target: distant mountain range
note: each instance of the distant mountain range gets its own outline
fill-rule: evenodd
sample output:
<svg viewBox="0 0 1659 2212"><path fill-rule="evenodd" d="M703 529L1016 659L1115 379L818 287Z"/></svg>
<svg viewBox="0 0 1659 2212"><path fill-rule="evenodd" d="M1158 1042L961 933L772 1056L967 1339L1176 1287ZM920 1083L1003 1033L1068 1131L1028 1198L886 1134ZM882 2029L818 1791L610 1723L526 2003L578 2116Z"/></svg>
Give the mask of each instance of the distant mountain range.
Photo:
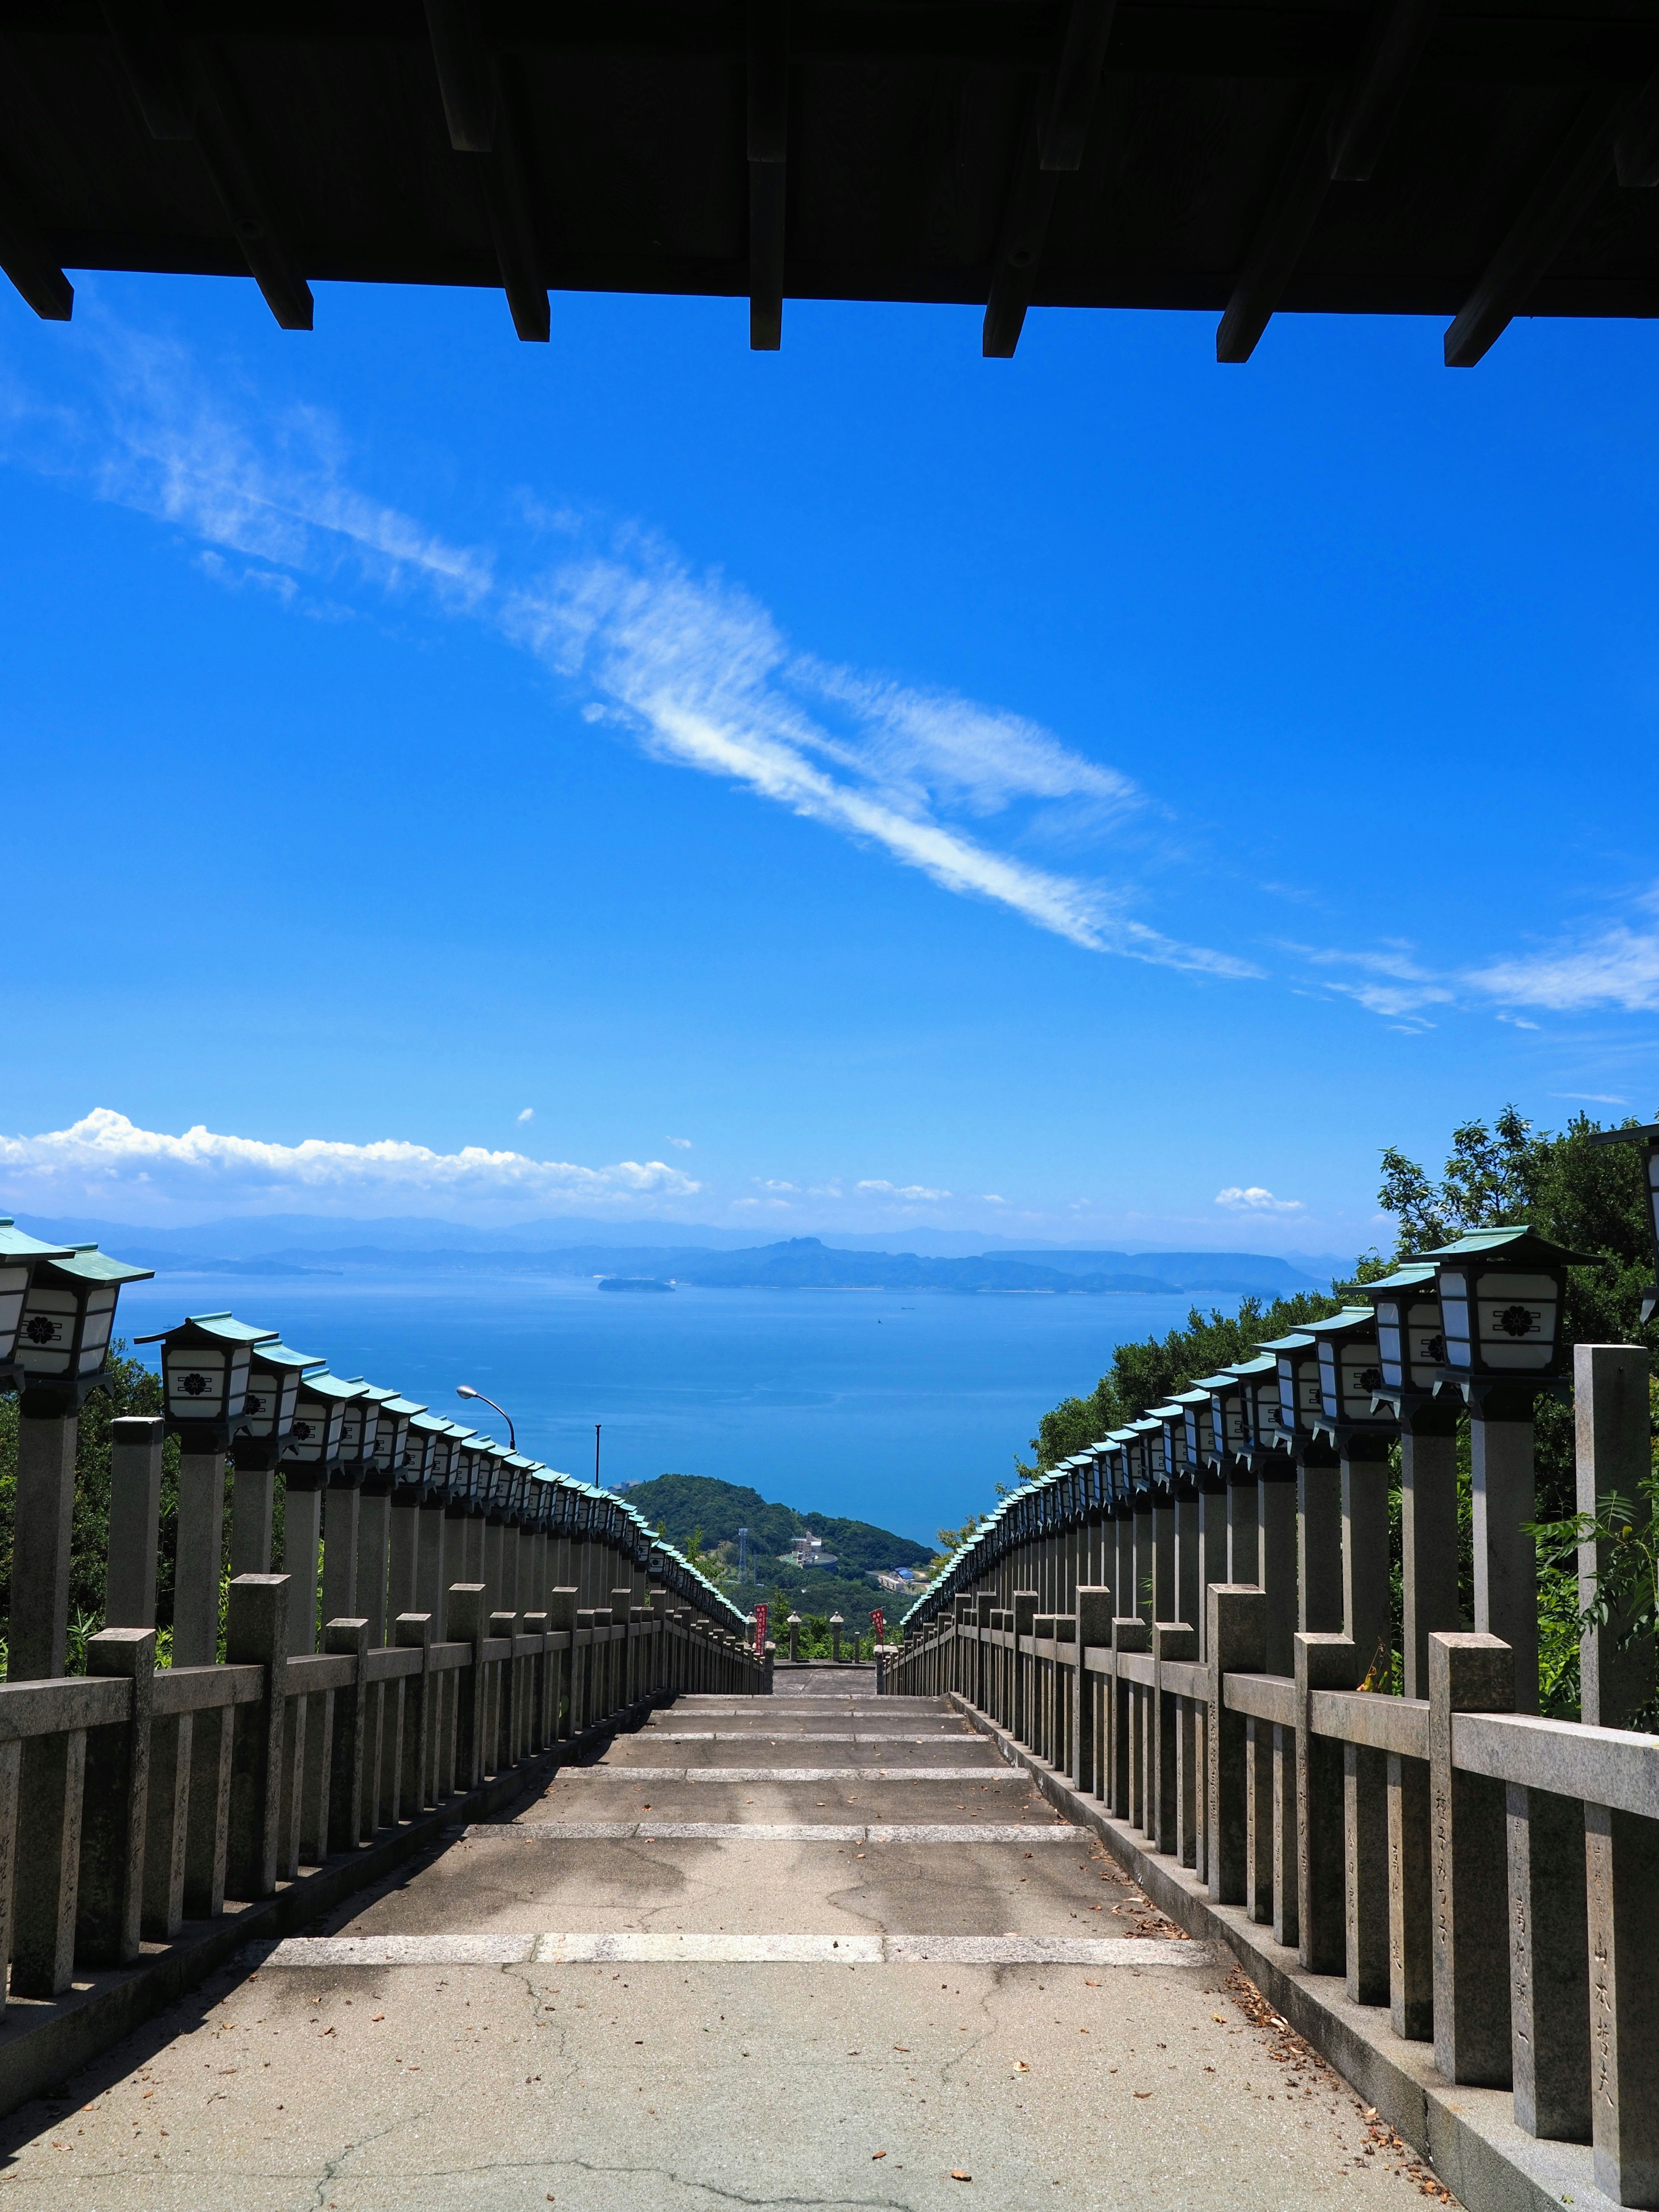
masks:
<svg viewBox="0 0 1659 2212"><path fill-rule="evenodd" d="M459 1231L469 1241L445 1241L453 1224L434 1222L334 1223L313 1217L260 1218L171 1231L20 1216L20 1226L33 1234L68 1242L94 1238L123 1258L166 1272L251 1279L364 1273L478 1273L566 1277L651 1276L701 1287L1049 1294L1161 1293L1270 1297L1324 1285L1340 1266L1238 1252L1145 1252L1011 1244L958 1255L872 1249L866 1240L828 1243L814 1236L736 1248L690 1241L645 1243L608 1226L605 1240L529 1248L502 1232ZM429 1242L407 1243L398 1232L419 1228Z"/></svg>

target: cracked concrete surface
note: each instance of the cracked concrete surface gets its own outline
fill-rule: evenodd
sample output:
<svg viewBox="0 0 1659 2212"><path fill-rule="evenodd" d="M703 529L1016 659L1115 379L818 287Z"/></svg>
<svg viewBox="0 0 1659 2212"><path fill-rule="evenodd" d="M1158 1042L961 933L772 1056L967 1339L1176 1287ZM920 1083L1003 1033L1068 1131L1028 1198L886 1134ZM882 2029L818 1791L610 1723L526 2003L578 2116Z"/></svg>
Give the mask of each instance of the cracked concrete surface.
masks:
<svg viewBox="0 0 1659 2212"><path fill-rule="evenodd" d="M495 2212L555 2204L573 2212L679 2212L679 2207L854 2207L915 2212L992 2194L1006 2212L1054 2204L1170 2212L1206 2203L1249 2212L1417 2202L1424 2178L1337 2077L1281 2034L1228 1962L1176 1970L1182 1939L1085 1836L1056 1845L884 1844L502 1840L473 1830L317 1925L317 1935L653 1930L1132 1936L1140 1964L1101 1968L913 1963L280 1966L252 1953L72 2084L64 2100L27 2107L0 2128L0 2212ZM800 1762L782 1698L747 1720L741 1765L773 1780L698 1787L630 1777L665 1763L644 1729L577 1782L561 1777L521 1809L521 1826L641 1816L638 1792L664 1817L802 1822L896 1817L879 1783L782 1780ZM975 1736L947 1728L948 1758L984 1783L917 1783L915 1804L928 1822L1053 1822L1049 1809ZM696 1700L680 1702L681 1728L698 1725Z"/></svg>

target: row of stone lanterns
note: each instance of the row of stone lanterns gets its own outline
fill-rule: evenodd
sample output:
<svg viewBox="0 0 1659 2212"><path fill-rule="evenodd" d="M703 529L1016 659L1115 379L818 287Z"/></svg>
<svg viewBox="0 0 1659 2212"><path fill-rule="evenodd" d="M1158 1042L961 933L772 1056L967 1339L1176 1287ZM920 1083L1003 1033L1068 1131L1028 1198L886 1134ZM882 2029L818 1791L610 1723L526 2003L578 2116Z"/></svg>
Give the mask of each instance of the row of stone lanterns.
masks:
<svg viewBox="0 0 1659 2212"><path fill-rule="evenodd" d="M510 1610L555 1586L576 1588L581 1606L611 1603L610 1558L622 1557L727 1631L742 1631L744 1615L623 1500L439 1416L393 1390L328 1373L324 1360L289 1348L276 1333L220 1313L188 1316L173 1328L137 1340L161 1346L164 1424L132 1423L146 1466L125 1470L129 1492L159 1496L162 1426L180 1441L173 1657L175 1665L210 1664L216 1655L227 1459L234 1463L229 1567L233 1575L270 1571L277 1479L283 1484L283 1567L291 1577L291 1650L314 1649L320 1547L322 1616L367 1619L375 1645L400 1610L429 1612L438 1638L452 1583L481 1583ZM44 1244L0 1217L0 1387L18 1390L21 1419L8 1674L15 1681L61 1675L64 1668L77 1421L85 1396L102 1381L121 1285L153 1275L85 1246Z"/></svg>
<svg viewBox="0 0 1659 2212"><path fill-rule="evenodd" d="M580 1605L608 1606L613 1595L603 1555L617 1553L734 1629L744 1617L623 1500L439 1415L394 1390L329 1373L321 1360L291 1350L270 1332L219 1314L196 1316L142 1342L160 1345L167 1422L181 1441L178 1589L184 1590L186 1540L218 1559L226 1455L234 1462L230 1553L233 1574L270 1571L276 1476L284 1477L283 1567L291 1577L291 1649L308 1651L314 1644L321 1546L321 1617L366 1619L371 1646L385 1643L387 1620L407 1609L430 1613L439 1639L451 1583L480 1583L489 1591L489 1609L523 1610L532 1594L538 1609L553 1585L575 1587ZM180 1618L175 1610L175 1663L205 1663L193 1656L210 1624L187 1620L189 1659L179 1655Z"/></svg>
<svg viewBox="0 0 1659 2212"><path fill-rule="evenodd" d="M1519 1227L1474 1231L1362 1287L1358 1304L1260 1346L1256 1355L1211 1375L1007 1498L905 1617L906 1631L921 1630L961 1593L981 1586L1002 1558L1044 1538L1115 1523L1097 1571L1121 1594L1119 1609L1204 1629L1203 1589L1212 1581L1257 1583L1269 1593L1268 1671L1289 1674L1297 1631L1343 1631L1370 1661L1387 1662L1389 1635L1389 1454L1398 1441L1402 1475L1403 1686L1407 1696L1426 1695L1427 1635L1458 1625L1455 1431L1461 1414L1471 1420L1476 1626L1512 1644L1522 1709L1536 1706L1537 1656L1533 1434L1540 1394L1560 1391L1569 1361L1560 1328L1568 1267L1601 1263ZM1056 1587L1039 1594L1036 1611L1063 1610L1079 1578L1073 1553L1054 1545ZM1647 1139L1659 1266L1659 1130L1608 1133Z"/></svg>

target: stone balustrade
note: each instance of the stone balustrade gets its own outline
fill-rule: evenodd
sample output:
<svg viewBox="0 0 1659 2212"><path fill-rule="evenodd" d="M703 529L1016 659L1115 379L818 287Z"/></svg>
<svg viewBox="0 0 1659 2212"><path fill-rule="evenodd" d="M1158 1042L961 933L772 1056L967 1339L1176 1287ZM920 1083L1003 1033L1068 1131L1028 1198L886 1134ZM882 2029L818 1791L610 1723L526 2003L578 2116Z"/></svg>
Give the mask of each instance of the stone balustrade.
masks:
<svg viewBox="0 0 1659 2212"><path fill-rule="evenodd" d="M770 1690L770 1669L747 1642L741 1617L665 1547L648 1544L634 1524L594 1513L586 1528L479 1512L445 1523L442 1494L365 1519L356 1489L294 1493L286 1535L290 1571L270 1572L271 1502L267 1488L251 1541L235 1474L231 1547L254 1565L227 1577L222 1567L225 1460L183 1474L170 1664L159 1665L155 1623L162 1420L143 1417L115 1421L106 1626L87 1640L85 1675L64 1671L75 1418L21 1420L18 1528L9 1676L0 1686L0 1959L9 1960L12 2020L0 2033L0 2110L40 2086L41 2066L12 2062L23 2000L62 2000L82 1978L136 1965L246 1901L265 1899L332 1870L318 1908L375 1870L374 1845L453 1805L457 1818L489 1785L628 1723L675 1692L750 1695ZM118 2006L106 2027L63 2047L85 2051L132 2024ZM447 1549L461 1577L434 1586Z"/></svg>
<svg viewBox="0 0 1659 2212"><path fill-rule="evenodd" d="M902 1645L883 1653L887 1693L953 1696L1103 1814L1102 1833L1141 1870L1180 1869L1179 1897L1242 1909L1317 1993L1323 1976L1350 2008L1375 2008L1373 2041L1427 2045L1441 2082L1510 2093L1514 2127L1537 2142L1592 2144L1595 2188L1623 2206L1659 2207L1659 1740L1617 1725L1616 1695L1636 1702L1644 1678L1607 1628L1584 1638L1584 1722L1538 1717L1535 1638L1492 1633L1479 1570L1475 1630L1457 1617L1455 1464L1449 1435L1408 1464L1401 1556L1407 1694L1393 1694L1387 1664L1389 1468L1373 1455L1300 1472L1223 1455L1206 1483L1116 1485L1076 1460L1025 1488L907 1618ZM1633 1486L1649 1454L1647 1353L1632 1346L1577 1346L1580 1505ZM1531 1497L1531 1425L1510 1419L1501 1448L1475 1437L1475 1468L1502 1456L1504 1497ZM1500 1523L1490 1497L1478 1502L1475 1543L1498 1559L1532 1541ZM1352 2012L1324 2011L1325 2046L1352 2074L1361 2068ZM1536 1613L1531 1578L1498 1592L1509 1623ZM1413 1506L1450 1544L1449 1556L1413 1545ZM1519 2202L1511 2172L1488 2201ZM1300 2024L1321 2040L1317 2003Z"/></svg>

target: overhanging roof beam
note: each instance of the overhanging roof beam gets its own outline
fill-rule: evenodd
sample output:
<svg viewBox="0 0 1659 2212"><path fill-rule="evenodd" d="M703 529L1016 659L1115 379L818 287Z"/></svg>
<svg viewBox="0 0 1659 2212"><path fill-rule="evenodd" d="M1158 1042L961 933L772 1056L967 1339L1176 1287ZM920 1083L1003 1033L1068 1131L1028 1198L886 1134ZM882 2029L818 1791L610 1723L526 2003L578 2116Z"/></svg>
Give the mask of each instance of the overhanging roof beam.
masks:
<svg viewBox="0 0 1659 2212"><path fill-rule="evenodd" d="M250 129L229 70L212 41L180 40L161 0L104 0L104 15L120 64L150 135L160 140L193 140L245 261L281 328L312 329L314 301L251 140Z"/></svg>
<svg viewBox="0 0 1659 2212"><path fill-rule="evenodd" d="M1076 172L1081 165L1115 11L1115 0L1073 0L1042 142L1041 167L1047 172Z"/></svg>
<svg viewBox="0 0 1659 2212"><path fill-rule="evenodd" d="M1351 74L1335 88L1310 89L1294 139L1217 333L1217 359L1224 363L1248 362L1291 278L1323 206L1330 181L1370 181L1432 27L1437 0L1380 0L1372 14L1364 45Z"/></svg>
<svg viewBox="0 0 1659 2212"><path fill-rule="evenodd" d="M1575 122L1445 335L1443 351L1447 367L1465 368L1479 362L1526 303L1612 173L1613 143L1634 100L1631 94L1599 88L1584 97Z"/></svg>
<svg viewBox="0 0 1659 2212"><path fill-rule="evenodd" d="M475 0L424 0L432 52L452 146L457 151L483 154L494 151L497 111L497 87L478 26Z"/></svg>
<svg viewBox="0 0 1659 2212"><path fill-rule="evenodd" d="M1382 0L1373 11L1364 45L1352 76L1344 104L1332 120L1329 176L1337 181L1365 182L1370 179L1433 27L1438 0Z"/></svg>
<svg viewBox="0 0 1659 2212"><path fill-rule="evenodd" d="M531 194L526 133L498 58L491 57L488 62L495 88L494 150L473 157L481 179L495 252L515 331L521 342L547 343L550 337L550 310L545 272Z"/></svg>
<svg viewBox="0 0 1659 2212"><path fill-rule="evenodd" d="M1217 362L1235 364L1248 362L1281 298L1322 207L1330 181L1328 151L1329 123L1341 95L1315 88L1306 98L1297 131L1216 336Z"/></svg>
<svg viewBox="0 0 1659 2212"><path fill-rule="evenodd" d="M478 20L476 0L424 0L432 59L452 148L474 161L496 264L516 333L522 342L547 343L550 337L550 312L544 265L534 215L526 131L500 58L486 45Z"/></svg>
<svg viewBox="0 0 1659 2212"><path fill-rule="evenodd" d="M73 288L46 245L22 196L6 176L0 173L0 268L26 303L43 319L69 321L72 315Z"/></svg>
<svg viewBox="0 0 1659 2212"><path fill-rule="evenodd" d="M787 178L790 26L788 0L748 0L746 136L749 186L750 252L750 344L753 350L776 350L781 347L787 222Z"/></svg>

